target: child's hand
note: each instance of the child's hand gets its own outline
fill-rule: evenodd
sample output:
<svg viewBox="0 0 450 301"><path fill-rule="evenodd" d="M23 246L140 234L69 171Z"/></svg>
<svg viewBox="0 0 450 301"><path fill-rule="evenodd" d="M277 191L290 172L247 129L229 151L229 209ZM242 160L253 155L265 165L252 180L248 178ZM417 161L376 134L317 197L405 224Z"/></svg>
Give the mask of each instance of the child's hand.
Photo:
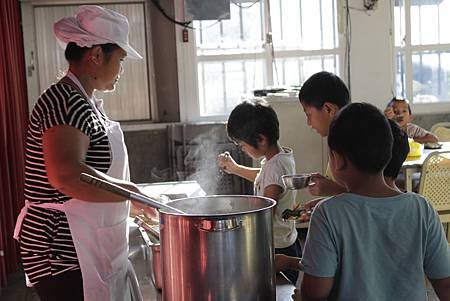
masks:
<svg viewBox="0 0 450 301"><path fill-rule="evenodd" d="M308 211L313 209L317 204L319 202L325 198L319 197L321 198L315 198L317 199L310 200L304 203L304 205L303 205L305 210Z"/></svg>
<svg viewBox="0 0 450 301"><path fill-rule="evenodd" d="M217 158L217 163L219 167L220 168L224 171L229 174L233 174L237 166L237 164L235 161L228 152L224 152L224 153L219 154Z"/></svg>
<svg viewBox="0 0 450 301"><path fill-rule="evenodd" d="M310 182L308 186L309 191L312 195L319 196L325 196L334 195L334 189L335 183L331 180L318 173L312 174Z"/></svg>
<svg viewBox="0 0 450 301"><path fill-rule="evenodd" d="M391 106L387 107L384 111L384 114L386 118L390 119L394 119L395 115L393 108Z"/></svg>
<svg viewBox="0 0 450 301"><path fill-rule="evenodd" d="M414 140L415 142L423 144L426 143L437 143L438 141L438 137L435 135L431 133L429 133L422 137L415 137Z"/></svg>
<svg viewBox="0 0 450 301"><path fill-rule="evenodd" d="M289 268L288 261L288 256L283 254L275 254L274 258L275 266L275 271L278 272L283 271L281 270L286 270Z"/></svg>
<svg viewBox="0 0 450 301"><path fill-rule="evenodd" d="M300 258L292 256L290 256L282 254L275 254L274 260L275 264L275 271L277 272L285 270L297 270L301 269L299 264Z"/></svg>
<svg viewBox="0 0 450 301"><path fill-rule="evenodd" d="M312 195L321 196L330 196L335 195L346 192L346 189L342 186L332 180L325 177L318 173L313 173L310 182L309 187L309 191Z"/></svg>
<svg viewBox="0 0 450 301"><path fill-rule="evenodd" d="M305 210L304 213L301 214L298 220L302 222L307 222L310 220L311 216L312 209L317 205L317 203L324 199L325 198L320 197L312 200L310 200L304 203L304 205L303 205Z"/></svg>

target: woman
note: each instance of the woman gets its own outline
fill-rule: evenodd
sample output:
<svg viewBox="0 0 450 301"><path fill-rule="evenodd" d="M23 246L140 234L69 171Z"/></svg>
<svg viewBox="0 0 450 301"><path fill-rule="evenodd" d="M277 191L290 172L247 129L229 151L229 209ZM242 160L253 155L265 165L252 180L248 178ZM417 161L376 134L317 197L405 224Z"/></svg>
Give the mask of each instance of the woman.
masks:
<svg viewBox="0 0 450 301"><path fill-rule="evenodd" d="M55 23L54 30L57 40L66 47L65 56L69 63L69 69L66 76L43 92L36 104L31 115L26 144L26 183L25 192L26 204L18 219L14 236L20 240L21 256L28 283L35 287L42 301L51 300L124 300L128 249L127 234L127 219L129 212L129 202L123 198L81 182L79 178L81 173L87 173L137 192L138 188L129 179L127 151L123 139L123 134L118 123L110 120L105 114L101 102L95 99L94 90L113 91L122 71L122 62L125 57L142 58L128 43L128 22L126 17L116 12L97 6L80 6L75 16L64 18Z"/></svg>

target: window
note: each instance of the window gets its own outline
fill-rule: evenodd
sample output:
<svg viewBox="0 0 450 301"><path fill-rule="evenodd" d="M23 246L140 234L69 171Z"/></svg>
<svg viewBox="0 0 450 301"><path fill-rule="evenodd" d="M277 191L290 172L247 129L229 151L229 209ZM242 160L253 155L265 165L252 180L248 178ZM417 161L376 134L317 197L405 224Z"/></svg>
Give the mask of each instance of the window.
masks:
<svg viewBox="0 0 450 301"><path fill-rule="evenodd" d="M450 0L395 0L394 10L396 78L396 93L411 100L413 104L446 103L450 102L450 30L450 20L449 16L450 8Z"/></svg>
<svg viewBox="0 0 450 301"><path fill-rule="evenodd" d="M195 48L195 53L190 52L197 66L191 66L197 78L193 79L186 73L179 79L187 86L197 90L197 93L192 93L188 102L186 119L191 120L224 119L237 103L241 101L242 95L270 86L298 86L314 73L323 70L339 73L339 61L341 52L337 27L337 15L336 0L270 0L270 8L267 1L231 0L230 7L230 19L218 21L193 21L195 43L190 43L190 47ZM181 66L186 69L186 62Z"/></svg>
<svg viewBox="0 0 450 301"><path fill-rule="evenodd" d="M104 103L105 108L109 116L114 120L151 120L150 94L147 65L146 32L144 9L144 3L132 3L128 4L102 4L102 6L116 11L128 17L130 25L130 44L143 56L143 60L136 60L128 59L124 61L124 71L114 93L104 93L96 92L97 97L107 99ZM44 91L49 85L58 80L58 73L61 78L69 66L65 60L63 48L59 47L53 33L53 24L60 18L74 14L78 5L54 6L45 5L41 6L36 5L33 9L34 11L38 75L39 91Z"/></svg>

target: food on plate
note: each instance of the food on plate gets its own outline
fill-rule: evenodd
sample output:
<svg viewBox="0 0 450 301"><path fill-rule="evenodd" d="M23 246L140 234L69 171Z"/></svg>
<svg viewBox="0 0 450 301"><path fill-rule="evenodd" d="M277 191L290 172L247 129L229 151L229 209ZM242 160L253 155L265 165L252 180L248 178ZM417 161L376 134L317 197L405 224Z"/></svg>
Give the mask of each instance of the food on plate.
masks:
<svg viewBox="0 0 450 301"><path fill-rule="evenodd" d="M282 218L286 220L303 221L308 221L310 218L312 211L313 210L297 209L292 210L290 209L286 209L282 214Z"/></svg>

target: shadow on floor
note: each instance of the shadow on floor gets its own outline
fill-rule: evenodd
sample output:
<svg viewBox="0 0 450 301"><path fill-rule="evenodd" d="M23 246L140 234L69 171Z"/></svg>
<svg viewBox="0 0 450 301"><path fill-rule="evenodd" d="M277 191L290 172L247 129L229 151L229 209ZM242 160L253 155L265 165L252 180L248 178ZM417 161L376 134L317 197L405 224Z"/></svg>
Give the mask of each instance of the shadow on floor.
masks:
<svg viewBox="0 0 450 301"><path fill-rule="evenodd" d="M0 290L0 301L40 301L40 300L33 288L26 287L25 283L24 274L21 270L13 274L8 277L8 286ZM430 284L427 280L427 289L428 301L439 301L439 300ZM300 238L302 246L303 247L304 243L304 239L306 235L306 231L302 231ZM299 287L301 283L297 283L297 287ZM289 296L288 300L290 300L290 292Z"/></svg>
<svg viewBox="0 0 450 301"><path fill-rule="evenodd" d="M0 300L3 301L41 301L33 288L26 287L25 282L24 274L22 270L10 275L8 278L8 286L2 289L0 295Z"/></svg>

